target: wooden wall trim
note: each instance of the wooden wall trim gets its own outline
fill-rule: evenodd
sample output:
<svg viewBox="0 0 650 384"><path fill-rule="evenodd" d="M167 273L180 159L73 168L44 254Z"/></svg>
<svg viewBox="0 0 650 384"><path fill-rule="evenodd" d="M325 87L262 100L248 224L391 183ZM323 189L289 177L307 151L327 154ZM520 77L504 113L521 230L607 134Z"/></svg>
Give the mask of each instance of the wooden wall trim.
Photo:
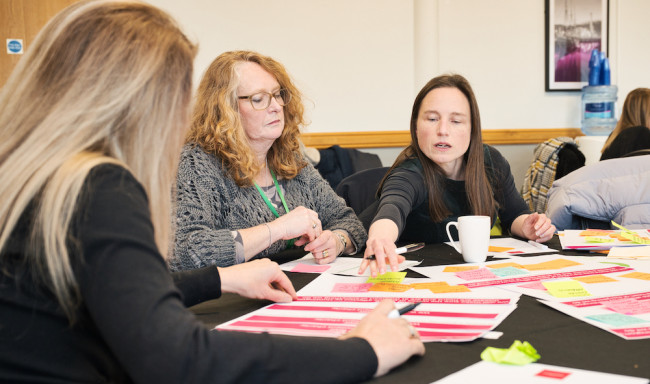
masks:
<svg viewBox="0 0 650 384"><path fill-rule="evenodd" d="M363 131L361 132L344 132L302 133L302 140L306 146L320 148L327 148L333 145L351 148L371 148L404 147L410 143L410 131ZM487 129L482 131L484 143L494 145L527 144L537 144L552 138L566 136L573 138L584 135L579 128L551 128L547 129Z"/></svg>

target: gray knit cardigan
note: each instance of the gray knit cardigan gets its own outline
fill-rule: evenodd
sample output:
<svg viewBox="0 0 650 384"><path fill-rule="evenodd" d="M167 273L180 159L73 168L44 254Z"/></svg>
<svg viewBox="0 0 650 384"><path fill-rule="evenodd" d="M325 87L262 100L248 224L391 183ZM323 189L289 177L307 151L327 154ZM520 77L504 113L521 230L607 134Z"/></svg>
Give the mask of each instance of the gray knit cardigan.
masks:
<svg viewBox="0 0 650 384"><path fill-rule="evenodd" d="M177 215L174 254L169 263L172 271L187 270L214 264L221 267L229 266L236 263L235 244L231 231L248 228L272 221L275 217L254 186L241 188L228 176L219 159L196 145L187 144L182 152L177 181ZM332 230L339 229L347 231L356 250L365 245L367 234L361 223L351 208L347 207L343 199L337 195L312 165L308 164L295 178L278 180L285 192L285 200L290 210L299 206L304 206L318 213L323 229ZM286 248L286 241L278 241L254 257L270 257ZM283 207L278 207L278 213L282 216L285 212Z"/></svg>

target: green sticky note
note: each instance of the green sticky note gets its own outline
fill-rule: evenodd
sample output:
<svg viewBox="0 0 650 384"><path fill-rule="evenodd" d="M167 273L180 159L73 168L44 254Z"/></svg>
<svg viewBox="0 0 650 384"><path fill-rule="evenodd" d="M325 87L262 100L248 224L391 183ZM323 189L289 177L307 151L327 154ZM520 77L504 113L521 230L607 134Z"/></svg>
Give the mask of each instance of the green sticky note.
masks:
<svg viewBox="0 0 650 384"><path fill-rule="evenodd" d="M525 365L536 361L541 357L530 343L524 341L523 343L517 340L510 346L512 347L506 349L490 347L488 347L482 352L480 356L482 360L503 364L518 365Z"/></svg>
<svg viewBox="0 0 650 384"><path fill-rule="evenodd" d="M407 272L387 272L374 278L372 277L368 278L367 283L390 283L397 284L401 283L406 276Z"/></svg>
<svg viewBox="0 0 650 384"><path fill-rule="evenodd" d="M554 297L563 298L578 297L591 296L591 294L583 287L581 283L575 280L568 281L546 282L541 282L547 290L549 294L553 295Z"/></svg>
<svg viewBox="0 0 650 384"><path fill-rule="evenodd" d="M614 242L615 240L616 239L608 238L603 238L591 236L587 236L584 240L588 243L605 243Z"/></svg>

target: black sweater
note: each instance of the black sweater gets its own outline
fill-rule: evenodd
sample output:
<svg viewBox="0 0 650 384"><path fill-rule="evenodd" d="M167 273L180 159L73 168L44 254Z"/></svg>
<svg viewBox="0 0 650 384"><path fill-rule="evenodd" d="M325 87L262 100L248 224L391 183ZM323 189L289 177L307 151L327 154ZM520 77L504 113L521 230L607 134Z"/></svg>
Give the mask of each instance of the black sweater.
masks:
<svg viewBox="0 0 650 384"><path fill-rule="evenodd" d="M0 279L0 382L60 383L79 382L195 383L226 382L351 382L370 378L377 368L377 359L370 345L364 339L354 338L343 341L334 339L290 337L208 330L184 306L221 295L217 268L211 267L172 277L154 242L154 232L145 191L128 171L116 165L104 165L94 169L86 182L70 234L70 253L81 296L81 304L76 312L77 321L71 326L51 293L33 279L29 269L21 267L33 209L26 210L5 251Z"/></svg>
<svg viewBox="0 0 650 384"><path fill-rule="evenodd" d="M384 183L378 203L369 209L376 209L373 222L382 219L389 219L395 222L398 227L401 241L423 241L429 243L441 243L449 241L446 234L446 224L451 221L457 221L459 216L471 215L465 187L466 182L446 179L441 198L452 214L440 222L433 222L429 214L428 193L425 182L422 166L417 158L413 158L406 161L392 171ZM522 214L531 213L517 190L507 161L494 147L484 146L486 172L493 191L493 195L498 205L498 209L494 214L492 219L493 224L498 215L505 233L509 231L513 221ZM450 231L457 241L456 230L453 226Z"/></svg>

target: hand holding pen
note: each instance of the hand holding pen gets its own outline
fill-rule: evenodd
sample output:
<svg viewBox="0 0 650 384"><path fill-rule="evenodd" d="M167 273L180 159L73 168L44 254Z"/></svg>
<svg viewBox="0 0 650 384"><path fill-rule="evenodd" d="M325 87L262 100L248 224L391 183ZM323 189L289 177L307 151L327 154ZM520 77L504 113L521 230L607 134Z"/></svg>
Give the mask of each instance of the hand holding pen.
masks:
<svg viewBox="0 0 650 384"><path fill-rule="evenodd" d="M402 247L395 248L395 244L391 243L387 246L381 247L375 247L375 249L367 248L360 268L358 273L360 274L364 273L366 268L370 265L372 277L376 277L379 268L379 274L385 273L385 265L390 264L393 271L398 270L397 264L402 263L405 259L401 254L418 250L423 248L425 244L423 243L416 243L407 245ZM391 253L397 256L396 260L398 263L391 263ZM392 247L394 252L390 252ZM384 253L383 257L380 255Z"/></svg>

